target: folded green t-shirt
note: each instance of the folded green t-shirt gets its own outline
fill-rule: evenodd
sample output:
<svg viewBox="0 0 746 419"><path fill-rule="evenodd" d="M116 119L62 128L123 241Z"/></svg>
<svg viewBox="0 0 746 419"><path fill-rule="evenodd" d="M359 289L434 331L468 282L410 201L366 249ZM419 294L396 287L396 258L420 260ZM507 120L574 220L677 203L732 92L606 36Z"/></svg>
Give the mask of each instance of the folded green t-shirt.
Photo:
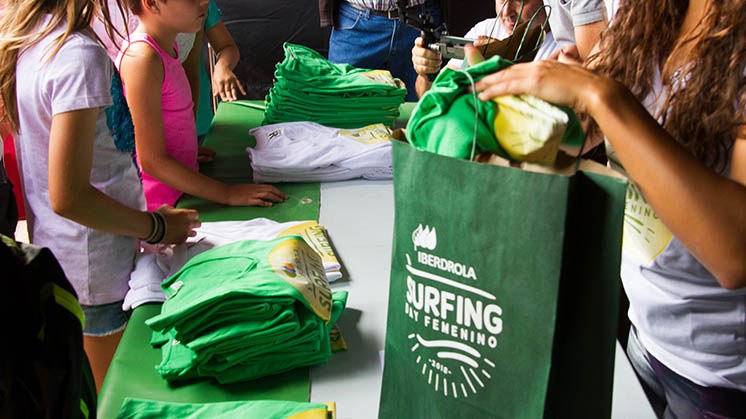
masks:
<svg viewBox="0 0 746 419"><path fill-rule="evenodd" d="M206 403L193 404L185 403L168 402L130 398L125 398L118 415L117 419L156 419L169 418L192 419L204 418L219 419L250 418L275 419L292 419L294 415L303 414L304 419L327 419L330 407L321 403L311 403L271 400L228 402Z"/></svg>

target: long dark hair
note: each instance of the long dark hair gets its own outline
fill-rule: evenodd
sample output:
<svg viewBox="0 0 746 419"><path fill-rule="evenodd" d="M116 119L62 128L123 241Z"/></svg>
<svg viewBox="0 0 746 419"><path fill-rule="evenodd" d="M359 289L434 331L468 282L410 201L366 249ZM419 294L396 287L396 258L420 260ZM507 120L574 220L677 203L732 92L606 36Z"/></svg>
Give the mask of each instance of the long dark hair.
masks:
<svg viewBox="0 0 746 419"><path fill-rule="evenodd" d="M710 0L698 30L687 36L689 49L678 74L663 81L669 90L659 115L665 129L687 150L710 167L722 170L727 163L735 136L742 127L745 115L746 25L746 2L742 0ZM688 1L674 0L623 0L613 23L602 36L600 52L588 59L595 69L625 84L641 101L650 92L656 72L661 68L664 75L671 72L666 61L675 48L688 7Z"/></svg>

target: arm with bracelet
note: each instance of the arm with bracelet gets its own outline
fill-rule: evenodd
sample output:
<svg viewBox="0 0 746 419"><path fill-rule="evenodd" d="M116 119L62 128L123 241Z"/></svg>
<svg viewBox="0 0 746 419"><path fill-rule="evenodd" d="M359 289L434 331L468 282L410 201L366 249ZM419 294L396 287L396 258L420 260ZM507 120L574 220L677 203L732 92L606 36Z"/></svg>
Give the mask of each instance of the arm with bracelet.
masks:
<svg viewBox="0 0 746 419"><path fill-rule="evenodd" d="M136 237L152 243L179 243L194 235L193 229L201 225L196 211L163 206L156 212L150 213L134 209L126 206L95 188L89 182L93 157L94 133L98 109L93 108L59 114L53 117L49 148L49 194L51 207L57 214L91 228L115 234Z"/></svg>

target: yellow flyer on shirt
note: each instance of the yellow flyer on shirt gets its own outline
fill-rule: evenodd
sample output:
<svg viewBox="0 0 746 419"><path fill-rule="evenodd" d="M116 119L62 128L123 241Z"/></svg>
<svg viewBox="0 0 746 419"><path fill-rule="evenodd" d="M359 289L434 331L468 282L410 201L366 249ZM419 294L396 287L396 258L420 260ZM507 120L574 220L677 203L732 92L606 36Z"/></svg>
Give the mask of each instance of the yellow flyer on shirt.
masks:
<svg viewBox="0 0 746 419"><path fill-rule="evenodd" d="M290 235L298 235L302 237L310 247L320 255L322 261L325 265L334 264L339 264L338 260L326 236L326 232L325 228L314 221L310 221L292 227L278 234L278 237Z"/></svg>
<svg viewBox="0 0 746 419"><path fill-rule="evenodd" d="M327 408L325 409L320 409L316 408L305 412L295 414L286 418L289 419L336 419L336 402L326 402Z"/></svg>
<svg viewBox="0 0 746 419"><path fill-rule="evenodd" d="M368 79L377 83L383 84L399 88L405 87L404 83L401 80L394 78L392 74L387 70L370 70L372 71L358 73L358 75Z"/></svg>
<svg viewBox="0 0 746 419"><path fill-rule="evenodd" d="M269 252L268 263L274 273L292 286L303 295L312 311L320 318L327 322L331 319L332 295L320 257L300 236L291 236L280 242Z"/></svg>
<svg viewBox="0 0 746 419"><path fill-rule="evenodd" d="M373 145L388 142L390 142L392 133L388 127L382 124L374 124L356 129L339 129L339 135L350 139L365 145Z"/></svg>

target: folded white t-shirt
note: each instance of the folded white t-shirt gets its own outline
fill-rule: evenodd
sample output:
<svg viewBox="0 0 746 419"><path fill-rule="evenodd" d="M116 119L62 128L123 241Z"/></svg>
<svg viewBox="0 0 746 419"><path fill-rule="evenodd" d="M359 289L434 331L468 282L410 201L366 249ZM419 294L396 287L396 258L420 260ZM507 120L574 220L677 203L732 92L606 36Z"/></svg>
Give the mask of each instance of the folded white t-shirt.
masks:
<svg viewBox="0 0 746 419"><path fill-rule="evenodd" d="M344 180L358 178L375 180L392 178L391 143L391 132L385 125L378 124L356 129L340 129L327 127L313 122L291 122L268 125L252 129L249 133L256 138L256 146L248 148L255 182L311 182Z"/></svg>

